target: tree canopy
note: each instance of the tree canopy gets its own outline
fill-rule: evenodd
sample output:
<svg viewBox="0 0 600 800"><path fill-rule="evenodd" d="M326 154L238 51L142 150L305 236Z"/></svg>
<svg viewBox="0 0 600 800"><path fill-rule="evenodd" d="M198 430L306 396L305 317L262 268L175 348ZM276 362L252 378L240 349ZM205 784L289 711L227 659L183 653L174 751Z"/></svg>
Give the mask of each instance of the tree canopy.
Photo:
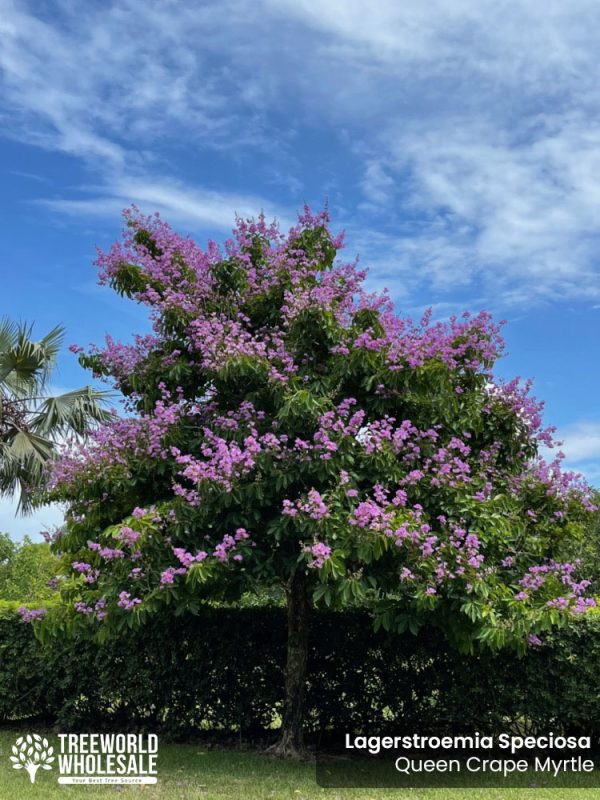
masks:
<svg viewBox="0 0 600 800"><path fill-rule="evenodd" d="M330 232L328 214L305 211L287 235L264 220L238 220L232 238L221 248L211 241L205 249L175 232L157 216L145 217L134 209L126 212L123 239L97 258L103 284L149 308L152 332L127 345L112 341L79 356L83 365L114 383L126 399L127 414L101 426L86 444L72 446L53 467L50 498L69 503L66 525L58 542L68 574L61 590L73 613L69 622L56 618L55 625L97 626L102 635L139 622L167 603L177 612L197 609L205 599L233 599L249 589L281 586L287 592L291 627L302 639L304 606L369 607L376 625L398 633L434 623L464 652L478 645L523 647L539 642L538 633L593 604L575 563L561 559L566 546L580 535L592 505L590 490L580 478L539 457L540 445L552 446L552 431L542 426L542 406L519 381L503 382L494 377L493 366L504 349L499 327L487 312L432 322L430 311L417 323L398 315L388 294L366 292L364 271L336 259L344 240Z"/></svg>

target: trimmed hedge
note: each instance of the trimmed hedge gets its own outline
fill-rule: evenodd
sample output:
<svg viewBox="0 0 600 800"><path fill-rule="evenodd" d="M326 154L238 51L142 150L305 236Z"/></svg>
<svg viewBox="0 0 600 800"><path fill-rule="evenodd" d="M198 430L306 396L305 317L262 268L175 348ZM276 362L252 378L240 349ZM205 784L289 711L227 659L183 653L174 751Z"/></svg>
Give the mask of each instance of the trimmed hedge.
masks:
<svg viewBox="0 0 600 800"><path fill-rule="evenodd" d="M129 631L118 640L101 645L88 641L55 641L41 646L30 629L7 607L0 615L0 719L7 722L36 716L63 729L86 727L150 728L183 735L204 729L219 730L254 739L273 727L282 708L285 649L285 611L279 608L205 609L197 616L158 618L142 630ZM310 645L306 727L310 734L337 731L389 731L402 727L421 731L439 729L440 722L466 730L492 731L526 722L534 730L600 732L600 615L587 615L547 639L544 645L521 659L510 653L461 656L450 649L438 632L398 637L373 632L370 619L364 613L315 613Z"/></svg>

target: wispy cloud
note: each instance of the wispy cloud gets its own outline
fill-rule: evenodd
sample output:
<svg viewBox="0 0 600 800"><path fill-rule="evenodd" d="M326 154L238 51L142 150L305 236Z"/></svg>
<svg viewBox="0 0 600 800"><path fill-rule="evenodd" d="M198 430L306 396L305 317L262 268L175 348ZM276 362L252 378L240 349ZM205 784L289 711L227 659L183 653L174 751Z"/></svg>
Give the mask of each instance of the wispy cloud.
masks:
<svg viewBox="0 0 600 800"><path fill-rule="evenodd" d="M369 160L365 166L364 176L361 185L362 190L368 202L371 206L376 208L382 206L390 201L395 183L394 179L387 173L385 167L380 161L374 160Z"/></svg>
<svg viewBox="0 0 600 800"><path fill-rule="evenodd" d="M493 0L382 0L368 5L364 0L229 0L192 4L169 0L128 0L86 5L85 13L66 0L54 0L51 13L32 1L0 0L0 68L2 76L4 134L76 156L94 171L98 188L94 196L71 195L47 200L48 207L65 214L106 215L133 200L189 222L226 228L233 214L278 207L268 198L301 191L306 180L318 197L336 178L342 222L379 246L372 255L380 273L390 272L397 295L423 286L444 302L455 292L481 294L507 306L582 297L597 301L600 192L600 139L597 44L600 7L594 0L519 0L508 7ZM234 168L218 189L207 179L201 187L182 173L181 156L186 150L227 153ZM263 184L253 192L241 193L232 176L244 163ZM331 164L318 165L311 141L316 130L321 142L331 142ZM168 176L179 155L178 181Z"/></svg>
<svg viewBox="0 0 600 800"><path fill-rule="evenodd" d="M555 436L556 440L561 442L560 450L565 454L564 466L586 476L589 482L600 487L600 422L592 420L581 420L559 428ZM545 450L542 454L549 460L555 457L556 450Z"/></svg>
<svg viewBox="0 0 600 800"><path fill-rule="evenodd" d="M172 181L145 181L141 179L124 178L114 182L111 187L90 189L90 196L76 199L49 199L38 201L40 205L59 213L77 217L86 216L105 216L115 220L124 207L134 203L147 212L159 211L169 221L196 229L213 229L231 231L235 213L243 217L254 216L263 210L268 218L277 217L284 226L290 219L289 211L272 202L256 196L194 189Z"/></svg>
<svg viewBox="0 0 600 800"><path fill-rule="evenodd" d="M421 219L410 232L410 264L418 266L421 280L442 291L457 285L487 284L487 294L497 298L500 291L508 304L569 296L598 297L599 287L596 253L599 242L596 222L600 205L600 104L595 88L599 77L594 31L600 22L600 7L588 0L569 3L514 2L509 9L490 0L435 0L431 3L382 1L366 9L362 0L333 0L325 5L314 0L273 1L270 6L284 9L315 32L315 55L310 62L321 75L321 112L353 126L366 167L361 186L369 209L375 203L386 218L399 225L408 214ZM389 238L405 246L404 235ZM329 112L324 111L327 96L331 99Z"/></svg>
<svg viewBox="0 0 600 800"><path fill-rule="evenodd" d="M47 17L38 3L15 0L0 0L0 65L9 132L41 145L112 166L141 164L155 153L157 144L177 140L190 143L195 149L232 147L261 141L260 111L269 97L268 83L247 72L241 75L234 62L256 55L243 31L250 18L261 20L251 6L234 0L206 3L201 7L171 1L141 0L86 5L85 13L65 0L52 3Z"/></svg>
<svg viewBox="0 0 600 800"><path fill-rule="evenodd" d="M582 421L571 425L563 429L559 433L559 439L564 442L561 448L570 462L577 463L593 460L600 462L600 422Z"/></svg>
<svg viewBox="0 0 600 800"><path fill-rule="evenodd" d="M17 170L8 170L9 174L29 180L32 180L41 183L48 183L48 179L44 176L33 173Z"/></svg>
<svg viewBox="0 0 600 800"><path fill-rule="evenodd" d="M533 296L563 299L568 296L600 297L596 256L600 241L596 221L600 203L600 130L589 130L587 121L578 117L547 120L532 134L516 123L513 133L482 125L476 120L453 120L430 132L418 125L396 136L392 144L398 170L410 169L414 188L407 199L407 206L420 209L428 217L415 240L423 252L425 272L437 286L483 280L492 289L510 292L519 286Z"/></svg>

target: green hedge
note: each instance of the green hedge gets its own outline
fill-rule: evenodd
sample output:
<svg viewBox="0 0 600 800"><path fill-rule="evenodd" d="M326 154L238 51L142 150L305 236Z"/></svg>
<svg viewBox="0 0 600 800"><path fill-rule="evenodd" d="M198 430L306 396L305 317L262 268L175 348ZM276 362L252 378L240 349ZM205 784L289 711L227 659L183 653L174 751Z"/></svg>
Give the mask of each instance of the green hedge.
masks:
<svg viewBox="0 0 600 800"><path fill-rule="evenodd" d="M35 716L64 729L82 727L154 728L180 735L204 729L229 731L250 738L263 734L275 724L282 707L285 642L285 610L276 608L206 609L198 616L157 618L143 630L129 631L121 639L101 646L89 641L58 641L42 646L34 637L30 626L19 621L12 608L0 613L0 719L6 722ZM491 731L527 720L534 729L600 731L600 615L588 615L547 639L545 644L521 659L509 653L462 657L451 650L434 630L417 637L374 634L368 617L360 613L320 613L314 615L310 648L307 732L392 730L400 725L422 731L439 727L440 722L467 730Z"/></svg>

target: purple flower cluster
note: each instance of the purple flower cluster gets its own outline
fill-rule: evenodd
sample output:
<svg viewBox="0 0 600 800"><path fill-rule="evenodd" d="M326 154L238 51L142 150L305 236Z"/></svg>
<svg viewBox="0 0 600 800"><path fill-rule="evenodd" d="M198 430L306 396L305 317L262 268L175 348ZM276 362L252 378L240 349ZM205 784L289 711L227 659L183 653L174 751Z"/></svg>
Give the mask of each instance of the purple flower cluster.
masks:
<svg viewBox="0 0 600 800"><path fill-rule="evenodd" d="M330 515L328 508L321 495L316 489L311 488L308 493L305 501L299 500L293 502L284 498L283 505L282 514L287 516L294 517L300 512L308 515L310 519L317 521L329 517Z"/></svg>
<svg viewBox="0 0 600 800"><path fill-rule="evenodd" d="M117 602L117 606L127 611L131 611L142 602L140 598L134 597L132 598L130 593L126 591L119 592L119 598Z"/></svg>
<svg viewBox="0 0 600 800"><path fill-rule="evenodd" d="M85 576L85 582L91 584L96 583L100 575L100 571L91 567L93 566L85 562L73 562L72 565L73 570L82 574Z"/></svg>
<svg viewBox="0 0 600 800"><path fill-rule="evenodd" d="M322 568L324 564L331 557L331 549L328 545L318 542L310 546L305 548L305 551L311 555L312 559L307 566L318 569Z"/></svg>
<svg viewBox="0 0 600 800"><path fill-rule="evenodd" d="M106 609L108 604L106 598L100 597L92 606L84 601L76 601L73 605L76 612L85 616L90 616L95 615L98 620L106 619L107 613Z"/></svg>
<svg viewBox="0 0 600 800"><path fill-rule="evenodd" d="M195 562L203 562L206 558L208 554L204 551L198 551L194 556L183 548L173 548L173 553L178 559L182 565L187 569Z"/></svg>
<svg viewBox="0 0 600 800"><path fill-rule="evenodd" d="M589 580L577 581L574 576L580 562L568 563L560 563L553 560L545 564L531 566L518 582L522 588L514 597L520 601L527 601L551 581L558 584L567 589L564 595L553 597L545 603L548 608L563 610L568 610L575 614L579 614L596 605L594 598L584 596L591 584Z"/></svg>
<svg viewBox="0 0 600 800"><path fill-rule="evenodd" d="M171 566L161 572L160 579L160 587L164 588L173 584L177 575L186 575L195 564L204 562L210 556L205 550L198 550L194 555L182 547L172 547L172 552L182 566L177 567ZM243 560L243 556L238 550L240 543L247 541L251 545L249 533L240 526L233 535L226 533L221 542L217 543L212 553L212 557L218 562L223 564L229 561L239 562Z"/></svg>
<svg viewBox="0 0 600 800"><path fill-rule="evenodd" d="M121 526L119 534L119 539L125 544L129 545L130 547L136 543L140 536L140 533L134 530L128 526Z"/></svg>
<svg viewBox="0 0 600 800"><path fill-rule="evenodd" d="M238 528L233 536L227 534L220 543L216 547L212 555L219 561L223 563L228 561L231 554L236 550L238 543L249 539L249 533L243 528ZM243 556L240 553L236 553L232 556L234 561L239 561L243 560Z"/></svg>
<svg viewBox="0 0 600 800"><path fill-rule="evenodd" d="M18 608L17 612L23 622L32 622L43 619L49 611L45 608L29 609L24 606Z"/></svg>

